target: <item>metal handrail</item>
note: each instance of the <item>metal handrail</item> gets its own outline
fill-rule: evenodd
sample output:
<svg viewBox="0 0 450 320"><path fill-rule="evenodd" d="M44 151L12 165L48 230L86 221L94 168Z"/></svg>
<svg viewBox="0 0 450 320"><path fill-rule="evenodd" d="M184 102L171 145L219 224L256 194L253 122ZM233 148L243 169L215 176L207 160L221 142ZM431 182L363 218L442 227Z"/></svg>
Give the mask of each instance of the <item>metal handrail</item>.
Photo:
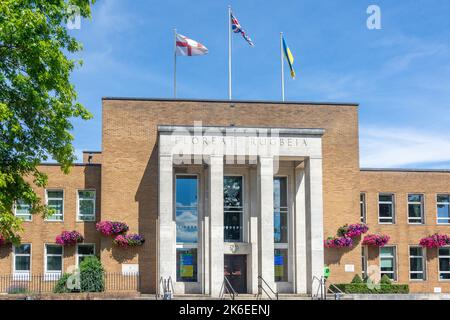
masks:
<svg viewBox="0 0 450 320"><path fill-rule="evenodd" d="M173 281L171 277L165 279L162 277L160 277L160 280L158 286L158 291L155 296L157 301L158 297L162 297L165 296L166 293L174 293L174 290ZM162 288L162 295L161 292L161 286Z"/></svg>
<svg viewBox="0 0 450 320"><path fill-rule="evenodd" d="M315 282L315 280L319 282L319 287L318 285L317 291L315 295L313 293L312 297L319 297L319 290L320 292L320 299L325 300L326 298L326 293L324 290L323 291L325 282L324 281L324 277L321 277L319 278L315 276L313 276L311 286L311 290L313 290L314 280Z"/></svg>
<svg viewBox="0 0 450 320"><path fill-rule="evenodd" d="M344 293L340 288L335 285L331 283L328 285L327 292L334 294L335 298L335 300L339 300L340 299L340 295L345 295L345 291Z"/></svg>
<svg viewBox="0 0 450 320"><path fill-rule="evenodd" d="M262 276L258 276L258 280L259 278L267 287L272 293L276 298L276 300L279 300L279 295L278 291L274 291L271 287L265 280ZM264 288L262 284L258 284L259 289L265 293L269 298L270 300L274 300L272 298Z"/></svg>
<svg viewBox="0 0 450 320"><path fill-rule="evenodd" d="M235 297L239 295L238 294L233 287L229 281L226 276L224 276L224 280L220 291L220 295L219 295L221 299L224 299L225 293L225 289L230 296L231 300L235 300Z"/></svg>

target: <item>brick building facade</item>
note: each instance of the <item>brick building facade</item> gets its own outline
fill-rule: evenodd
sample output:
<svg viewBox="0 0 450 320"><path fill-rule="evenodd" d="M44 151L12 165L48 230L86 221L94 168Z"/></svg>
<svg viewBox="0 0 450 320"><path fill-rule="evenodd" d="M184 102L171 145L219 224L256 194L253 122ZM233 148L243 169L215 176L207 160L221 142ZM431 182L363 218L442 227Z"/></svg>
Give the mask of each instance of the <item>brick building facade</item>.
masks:
<svg viewBox="0 0 450 320"><path fill-rule="evenodd" d="M449 206L445 201L450 193L450 172L359 169L358 105L352 104L255 102L245 101L171 100L104 98L103 103L102 152L85 152L82 164L75 165L69 175L63 175L57 165L41 165L40 170L49 174L48 190L36 190L44 201L62 201L63 215L53 222L37 216L26 222L22 243L32 245L23 252L9 245L0 247L0 272L4 274L16 273L16 258L25 255L30 261L29 273L45 273L56 236L64 230L77 230L85 236L84 248L68 247L55 253L62 255L62 271L75 264L83 254L96 253L108 272L139 271L141 292L153 293L158 291L159 278L172 278L177 293L195 293L217 296L225 272L241 292L257 293L260 276L279 291L289 293L311 293L314 285L312 278L322 276L323 265L330 265L332 283L350 282L354 275L377 266L399 283L409 283L413 292L450 292L450 283L447 279L450 258L446 256L446 250L418 248L420 238L437 232L445 234L450 228L450 216L446 220L445 213ZM359 241L350 249L324 248L322 239L335 235L338 227L358 222L367 221L371 233L386 233L392 238L385 250L363 247ZM130 225L130 232L142 234L146 240L143 246L124 250L113 245L110 238L102 237L95 229L95 222L102 220L122 221ZM87 201L96 214L92 217L80 219L80 201ZM239 142L229 151L225 133ZM419 217L409 214L409 207L420 213ZM184 161L175 161L181 152Z"/></svg>

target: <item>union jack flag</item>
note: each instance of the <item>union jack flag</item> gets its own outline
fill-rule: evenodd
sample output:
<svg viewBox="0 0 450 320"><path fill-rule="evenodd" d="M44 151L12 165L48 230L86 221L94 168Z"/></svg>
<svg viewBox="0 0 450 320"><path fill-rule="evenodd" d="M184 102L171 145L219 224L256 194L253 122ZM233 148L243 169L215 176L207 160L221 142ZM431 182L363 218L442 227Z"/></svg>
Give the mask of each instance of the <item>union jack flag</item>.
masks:
<svg viewBox="0 0 450 320"><path fill-rule="evenodd" d="M254 44L251 39L247 34L240 24L236 17L231 13L230 12L230 16L232 27L232 29L234 33L241 33L243 37L249 44L249 45L254 46Z"/></svg>

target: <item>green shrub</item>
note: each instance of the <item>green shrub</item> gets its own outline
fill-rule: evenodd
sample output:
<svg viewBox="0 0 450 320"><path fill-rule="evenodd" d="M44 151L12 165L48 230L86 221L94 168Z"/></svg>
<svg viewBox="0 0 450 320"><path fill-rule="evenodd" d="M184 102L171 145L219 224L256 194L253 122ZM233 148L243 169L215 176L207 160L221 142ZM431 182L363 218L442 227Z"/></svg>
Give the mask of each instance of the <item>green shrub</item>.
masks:
<svg viewBox="0 0 450 320"><path fill-rule="evenodd" d="M388 285L392 284L391 280L386 274L384 275L383 275L380 281L380 284L384 284Z"/></svg>
<svg viewBox="0 0 450 320"><path fill-rule="evenodd" d="M68 279L73 275L69 273L64 273L61 277L57 282L53 290L54 293L66 293L75 292L79 290L73 290L68 288L67 283Z"/></svg>
<svg viewBox="0 0 450 320"><path fill-rule="evenodd" d="M342 291L349 294L405 294L409 293L409 286L406 284L380 284L379 286L375 286L375 288L371 288L365 284L356 284L353 283L349 284L337 284L336 286Z"/></svg>
<svg viewBox="0 0 450 320"><path fill-rule="evenodd" d="M102 292L105 290L104 277L104 269L100 261L95 257L86 257L80 264L80 274L81 292Z"/></svg>
<svg viewBox="0 0 450 320"><path fill-rule="evenodd" d="M363 282L363 281L359 275L357 273L353 278L351 282L353 284L362 284Z"/></svg>

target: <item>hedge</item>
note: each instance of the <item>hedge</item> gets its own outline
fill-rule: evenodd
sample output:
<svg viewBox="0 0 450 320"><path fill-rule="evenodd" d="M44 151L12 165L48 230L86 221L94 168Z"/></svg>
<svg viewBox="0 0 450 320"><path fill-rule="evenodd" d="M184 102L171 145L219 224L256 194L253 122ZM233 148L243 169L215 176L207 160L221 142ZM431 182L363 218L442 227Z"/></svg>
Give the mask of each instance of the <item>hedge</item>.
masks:
<svg viewBox="0 0 450 320"><path fill-rule="evenodd" d="M376 285L376 287L372 289L369 288L367 284L362 283L352 283L348 284L335 284L339 289L345 293L350 294L405 294L409 293L409 285L405 284L384 284Z"/></svg>

